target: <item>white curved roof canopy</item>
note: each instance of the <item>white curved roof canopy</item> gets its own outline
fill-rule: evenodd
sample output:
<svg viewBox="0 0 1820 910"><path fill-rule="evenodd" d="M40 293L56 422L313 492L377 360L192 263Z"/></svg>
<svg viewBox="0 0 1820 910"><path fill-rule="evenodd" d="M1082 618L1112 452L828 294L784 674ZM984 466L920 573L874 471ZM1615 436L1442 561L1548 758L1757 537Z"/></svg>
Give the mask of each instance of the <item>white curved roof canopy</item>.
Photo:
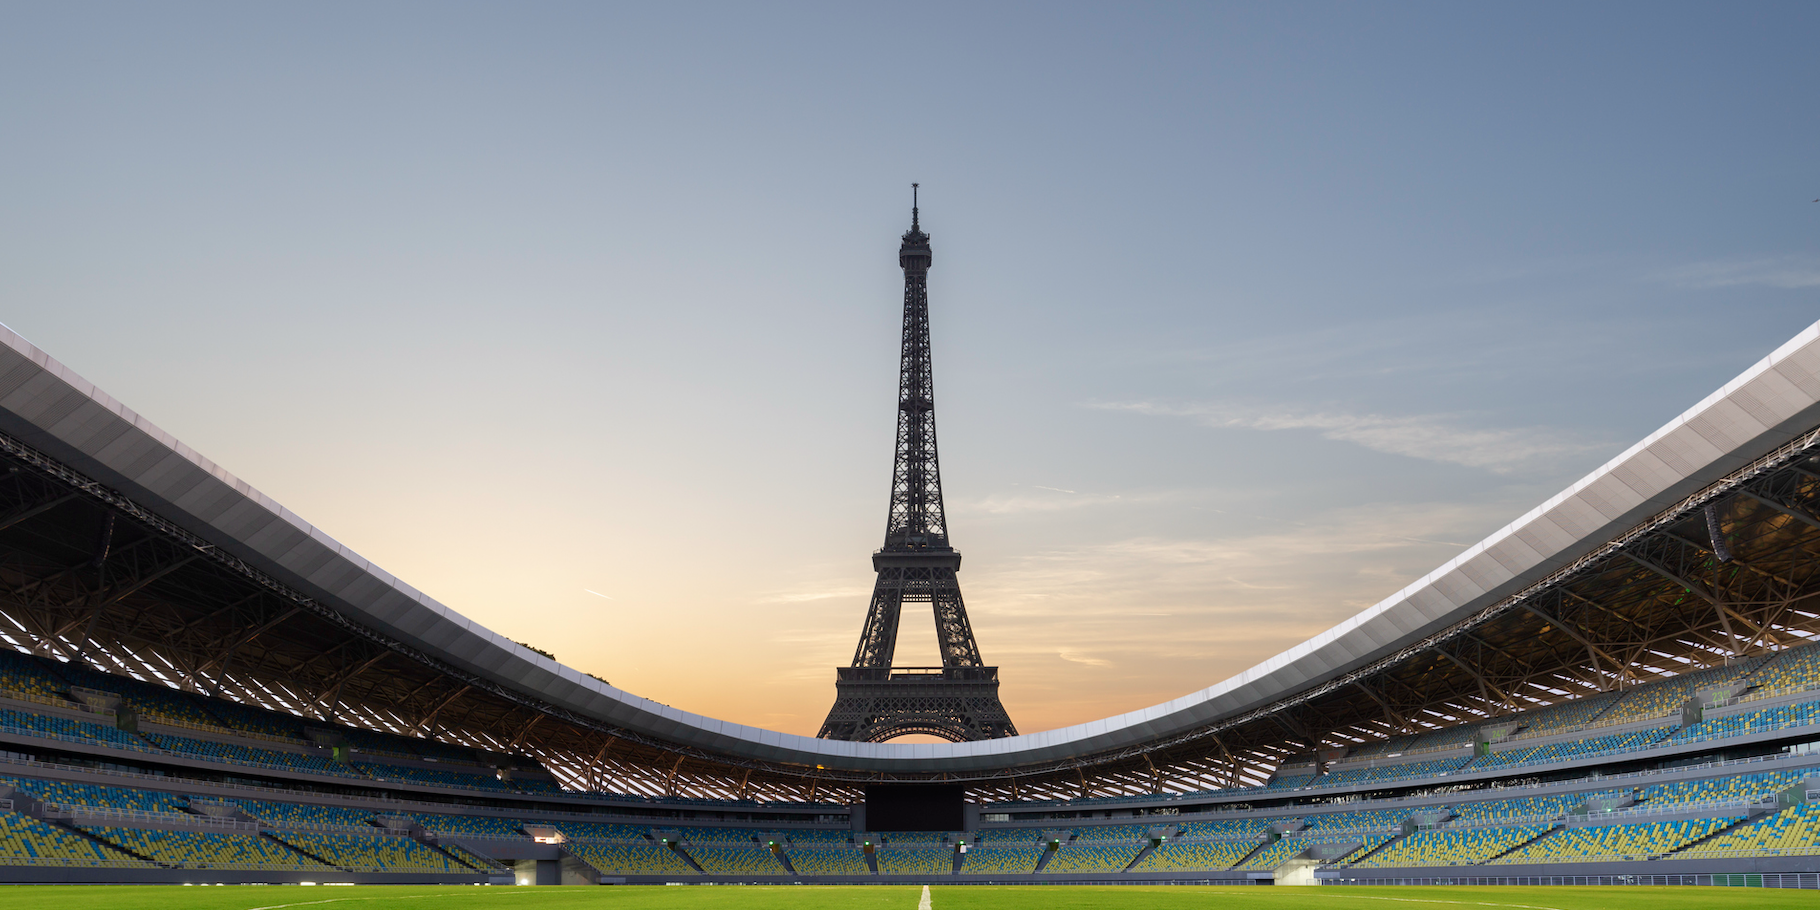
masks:
<svg viewBox="0 0 1820 910"><path fill-rule="evenodd" d="M1592 473L1416 582L1333 628L1230 679L1165 703L1076 726L992 741L951 744L875 744L828 741L760 729L681 711L623 691L525 649L416 591L153 425L16 334L0 326L0 430L94 478L353 619L469 672L586 717L684 745L739 757L859 770L918 772L986 770L1062 760L1166 737L1268 705L1380 658L1530 585L1661 510L1820 423L1820 323L1814 324L1706 399Z"/></svg>

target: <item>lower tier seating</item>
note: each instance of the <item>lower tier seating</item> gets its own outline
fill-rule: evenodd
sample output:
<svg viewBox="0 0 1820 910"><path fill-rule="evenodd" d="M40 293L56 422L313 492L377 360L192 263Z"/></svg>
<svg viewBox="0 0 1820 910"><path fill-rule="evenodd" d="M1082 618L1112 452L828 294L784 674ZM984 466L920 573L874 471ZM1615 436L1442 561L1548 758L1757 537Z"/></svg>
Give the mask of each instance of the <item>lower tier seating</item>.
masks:
<svg viewBox="0 0 1820 910"><path fill-rule="evenodd" d="M1256 846L1256 842L1235 842L1191 843L1169 840L1144 857L1131 871L1137 872L1188 871L1213 871L1229 869L1245 858Z"/></svg>
<svg viewBox="0 0 1820 910"><path fill-rule="evenodd" d="M943 875L952 873L955 854L952 849L943 847L917 848L885 847L875 851L874 858L880 874Z"/></svg>
<svg viewBox="0 0 1820 910"><path fill-rule="evenodd" d="M565 851L603 873L611 875L693 875L697 872L679 855L668 847L660 844L603 844L571 842L564 846Z"/></svg>
<svg viewBox="0 0 1820 910"><path fill-rule="evenodd" d="M275 841L255 834L232 832L168 831L108 826L85 826L84 830L135 853L169 865L195 869L238 869L261 870L301 869L329 871L329 867L298 854Z"/></svg>
<svg viewBox="0 0 1820 910"><path fill-rule="evenodd" d="M357 871L420 872L452 872L467 873L472 871L435 849L408 837L373 834L328 834L312 832L287 832L278 836L280 840L342 868Z"/></svg>
<svg viewBox="0 0 1820 910"><path fill-rule="evenodd" d="M965 856L961 872L966 873L1033 873L1045 850L1033 843L1029 846L1010 846L986 845L971 849Z"/></svg>
<svg viewBox="0 0 1820 910"><path fill-rule="evenodd" d="M709 874L756 874L765 875L784 874L785 870L768 848L759 846L705 845L690 844L685 851Z"/></svg>
<svg viewBox="0 0 1820 910"><path fill-rule="evenodd" d="M1481 863L1550 831L1550 826L1524 825L1525 826L1474 828L1456 830L1442 829L1419 830L1393 842L1371 856L1363 856L1351 865L1360 868L1413 867L1463 865Z"/></svg>
<svg viewBox="0 0 1820 910"><path fill-rule="evenodd" d="M10 812L0 812L0 864L19 865L95 866L106 865L150 865L121 852L104 847L67 829L36 819Z"/></svg>
<svg viewBox="0 0 1820 910"><path fill-rule="evenodd" d="M1803 803L1752 822L1676 853L1675 858L1727 858L1747 856L1820 855L1820 803Z"/></svg>
<svg viewBox="0 0 1820 910"><path fill-rule="evenodd" d="M1646 860L1669 852L1738 822L1741 816L1561 829L1497 860L1496 864L1560 863L1618 859Z"/></svg>
<svg viewBox="0 0 1820 910"><path fill-rule="evenodd" d="M868 875L870 871L861 848L849 845L830 844L806 846L797 846L789 852L790 864L798 873L806 875ZM884 860L880 858L880 869L884 868Z"/></svg>
<svg viewBox="0 0 1820 910"><path fill-rule="evenodd" d="M1056 850L1042 870L1043 874L1053 874L1083 872L1119 872L1126 868L1142 849L1144 845L1133 843L1109 844L1091 844L1071 843L1063 845Z"/></svg>

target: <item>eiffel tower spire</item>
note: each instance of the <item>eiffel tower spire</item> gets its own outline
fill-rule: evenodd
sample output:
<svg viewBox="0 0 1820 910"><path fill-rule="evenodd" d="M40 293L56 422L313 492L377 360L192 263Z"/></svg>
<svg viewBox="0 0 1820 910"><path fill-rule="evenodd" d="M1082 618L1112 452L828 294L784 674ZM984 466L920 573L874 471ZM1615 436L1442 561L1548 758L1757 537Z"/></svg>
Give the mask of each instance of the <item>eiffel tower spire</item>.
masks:
<svg viewBox="0 0 1820 910"><path fill-rule="evenodd" d="M1017 734L998 697L997 668L985 666L969 622L956 577L962 556L950 545L942 496L935 422L927 285L932 256L929 238L920 228L920 209L913 184L913 220L900 245L899 262L906 274L895 458L884 546L872 555L877 579L852 665L837 671L837 699L819 735L823 738L880 741L908 733L925 733L956 741L979 740ZM940 668L892 668L903 603L929 603L933 611L942 663Z"/></svg>

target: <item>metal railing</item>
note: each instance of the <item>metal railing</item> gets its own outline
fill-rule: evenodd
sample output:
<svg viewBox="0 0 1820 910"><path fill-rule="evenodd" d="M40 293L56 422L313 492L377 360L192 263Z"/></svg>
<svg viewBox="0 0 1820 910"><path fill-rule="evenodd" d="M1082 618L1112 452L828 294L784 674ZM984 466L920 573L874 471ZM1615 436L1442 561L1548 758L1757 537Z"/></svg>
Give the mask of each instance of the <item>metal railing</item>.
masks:
<svg viewBox="0 0 1820 910"><path fill-rule="evenodd" d="M88 745L95 745L156 754L160 751L147 746L114 740L108 740L92 737L79 737L30 728L19 727L8 724L0 724L0 732L10 733L27 736Z"/></svg>
<svg viewBox="0 0 1820 910"><path fill-rule="evenodd" d="M147 712L139 715L142 722L209 733L256 740L298 747L306 747L321 750L320 746L310 741L214 725L203 724L159 714Z"/></svg>
<svg viewBox="0 0 1820 910"><path fill-rule="evenodd" d="M220 817L79 804L46 802L42 805L47 816L101 820L113 822L148 824L258 832L262 826L255 822Z"/></svg>
<svg viewBox="0 0 1820 910"><path fill-rule="evenodd" d="M1677 858L1743 858L1820 855L1820 843L1796 849L1789 849L1765 847L1749 848L1711 848L1705 849L1697 845L1672 854Z"/></svg>
<svg viewBox="0 0 1820 910"><path fill-rule="evenodd" d="M56 707L76 711L101 717L116 717L115 712L101 710L87 704L57 697L10 689L0 689L0 698L4 698Z"/></svg>
<svg viewBox="0 0 1820 910"><path fill-rule="evenodd" d="M6 857L6 864L10 866L48 866L68 868L117 868L146 869L161 868L159 864L140 860L107 860L64 857L25 856L20 855Z"/></svg>
<svg viewBox="0 0 1820 910"><path fill-rule="evenodd" d="M262 819L263 826L276 831L335 834L346 834L362 836L409 836L407 831L393 831L371 826L342 825L330 823L272 820Z"/></svg>
<svg viewBox="0 0 1820 910"><path fill-rule="evenodd" d="M1634 819L1665 815L1711 813L1715 817L1734 809L1747 810L1738 814L1748 814L1748 810L1755 808L1776 808L1774 799L1733 798L1716 800L1700 800L1656 805L1652 802L1596 814L1584 813L1563 815L1564 819L1577 823L1584 821L1597 821L1602 824L1625 824Z"/></svg>

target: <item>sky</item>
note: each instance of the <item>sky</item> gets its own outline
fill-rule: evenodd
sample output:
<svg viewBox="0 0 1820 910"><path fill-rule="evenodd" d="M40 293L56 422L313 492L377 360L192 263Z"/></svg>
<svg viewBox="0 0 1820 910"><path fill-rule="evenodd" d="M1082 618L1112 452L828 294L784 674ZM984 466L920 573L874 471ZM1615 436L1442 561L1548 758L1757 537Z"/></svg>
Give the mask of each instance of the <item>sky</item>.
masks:
<svg viewBox="0 0 1820 910"><path fill-rule="evenodd" d="M1794 3L996 4L0 3L0 322L365 557L485 626L665 705L812 736L857 640L888 505L902 280L894 255L916 180L935 254L930 284L938 423L949 520L973 627L1018 729L1030 733L1140 708L1214 684L1376 603L1598 466L1820 318L1820 5ZM931 618L907 610L896 662L937 662Z"/></svg>

